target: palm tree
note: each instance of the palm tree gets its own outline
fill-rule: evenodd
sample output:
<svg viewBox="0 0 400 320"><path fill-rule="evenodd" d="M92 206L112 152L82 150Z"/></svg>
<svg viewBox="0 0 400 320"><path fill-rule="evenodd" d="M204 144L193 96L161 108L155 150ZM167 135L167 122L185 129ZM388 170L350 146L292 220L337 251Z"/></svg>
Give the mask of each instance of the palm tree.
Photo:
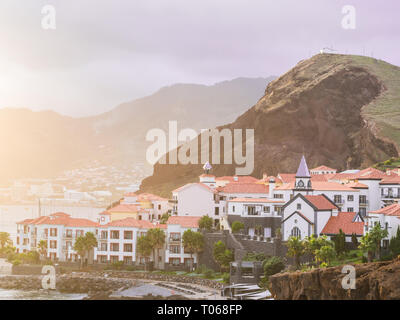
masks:
<svg viewBox="0 0 400 320"><path fill-rule="evenodd" d="M164 231L159 228L153 228L155 229L151 229L148 231L146 236L149 238L149 242L153 251L153 258L154 268L156 265L156 253L158 249L162 248L165 243L165 235Z"/></svg>
<svg viewBox="0 0 400 320"><path fill-rule="evenodd" d="M290 257L294 257L295 261L296 268L299 269L300 267L300 258L305 252L305 247L303 242L299 237L295 237L291 236L288 240L286 246L287 244L288 250L287 255Z"/></svg>
<svg viewBox="0 0 400 320"><path fill-rule="evenodd" d="M192 263L193 261L193 254L201 252L203 249L204 243L204 239L203 235L199 232L194 232L190 229L189 229L184 232L182 237L184 249L189 253L190 253ZM191 265L192 269L193 265Z"/></svg>
<svg viewBox="0 0 400 320"><path fill-rule="evenodd" d="M47 256L47 241L45 240L40 240L37 246L38 250L39 253L42 259L45 259Z"/></svg>
<svg viewBox="0 0 400 320"><path fill-rule="evenodd" d="M2 249L8 246L12 245L12 240L10 238L10 234L6 232L0 232L0 249Z"/></svg>
<svg viewBox="0 0 400 320"><path fill-rule="evenodd" d="M88 232L84 235L86 236L81 236L77 238L74 245L74 249L78 254L80 256L81 262L81 267L83 267L85 257L89 256L90 251L95 247L98 245L97 240L93 233L89 232Z"/></svg>
<svg viewBox="0 0 400 320"><path fill-rule="evenodd" d="M152 251L152 248L148 237L146 236L142 236L137 239L137 253L141 256L145 257L146 262ZM146 271L146 267L147 263L145 263L145 269Z"/></svg>

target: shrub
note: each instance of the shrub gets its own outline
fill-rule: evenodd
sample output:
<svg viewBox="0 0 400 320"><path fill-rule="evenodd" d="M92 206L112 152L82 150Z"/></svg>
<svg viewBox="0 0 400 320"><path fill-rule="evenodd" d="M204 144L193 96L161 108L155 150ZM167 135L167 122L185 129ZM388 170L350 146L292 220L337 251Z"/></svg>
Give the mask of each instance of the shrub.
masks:
<svg viewBox="0 0 400 320"><path fill-rule="evenodd" d="M222 278L224 283L229 284L230 282L230 274L228 273L223 273Z"/></svg>
<svg viewBox="0 0 400 320"><path fill-rule="evenodd" d="M16 259L12 261L12 263L15 267L16 266L21 264L21 260L20 259Z"/></svg>
<svg viewBox="0 0 400 320"><path fill-rule="evenodd" d="M265 278L270 276L280 272L286 267L282 258L277 256L274 256L264 261L263 266Z"/></svg>
<svg viewBox="0 0 400 320"><path fill-rule="evenodd" d="M244 224L242 222L238 221L234 221L232 224L232 231L233 233L237 233L244 229Z"/></svg>
<svg viewBox="0 0 400 320"><path fill-rule="evenodd" d="M113 269L120 270L121 270L124 265L124 262L122 261L116 261L118 262L113 262L112 265Z"/></svg>
<svg viewBox="0 0 400 320"><path fill-rule="evenodd" d="M268 289L269 283L269 281L268 277L262 277L258 285L259 285L259 287L264 289Z"/></svg>
<svg viewBox="0 0 400 320"><path fill-rule="evenodd" d="M268 256L267 256L263 253L252 252L248 252L243 259L243 261L263 261L269 258Z"/></svg>
<svg viewBox="0 0 400 320"><path fill-rule="evenodd" d="M204 274L207 270L208 268L203 264L204 265L200 265L196 268L195 273L198 274Z"/></svg>
<svg viewBox="0 0 400 320"><path fill-rule="evenodd" d="M204 273L204 275L206 279L210 279L214 278L214 271L211 269L207 269Z"/></svg>
<svg viewBox="0 0 400 320"><path fill-rule="evenodd" d="M52 260L48 259L44 261L44 265L53 265L54 264Z"/></svg>

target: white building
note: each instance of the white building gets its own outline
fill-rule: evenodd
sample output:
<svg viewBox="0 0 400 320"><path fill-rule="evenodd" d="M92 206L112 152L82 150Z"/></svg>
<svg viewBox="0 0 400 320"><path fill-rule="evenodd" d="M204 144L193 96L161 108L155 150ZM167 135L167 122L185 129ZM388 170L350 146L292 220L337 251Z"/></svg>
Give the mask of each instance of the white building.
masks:
<svg viewBox="0 0 400 320"><path fill-rule="evenodd" d="M37 250L38 245L41 240L47 241L47 258L54 260L67 261L78 261L77 253L73 249L74 244L77 237L82 236L88 232L91 232L96 235L99 224L88 219L72 218L66 213L59 212L50 215L41 217L34 219L27 219L17 223L17 237L16 244L17 252L25 252Z"/></svg>

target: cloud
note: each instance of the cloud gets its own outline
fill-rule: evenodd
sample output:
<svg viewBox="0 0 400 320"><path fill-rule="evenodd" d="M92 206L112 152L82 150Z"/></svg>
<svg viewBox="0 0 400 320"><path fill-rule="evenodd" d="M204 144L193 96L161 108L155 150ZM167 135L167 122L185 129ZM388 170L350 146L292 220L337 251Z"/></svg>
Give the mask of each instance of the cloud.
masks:
<svg viewBox="0 0 400 320"><path fill-rule="evenodd" d="M341 28L342 6L348 3L316 0L295 1L285 0L279 2L260 0L247 1L207 0L202 1L164 0L131 1L119 0L110 1L92 0L50 1L56 9L57 30L53 31L41 29L41 9L48 1L3 0L0 5L0 37L2 44L0 56L0 107L20 106L38 109L53 109L65 114L76 115L96 114L110 109L118 104L156 91L159 87L177 82L196 82L209 84L219 81L240 76L259 76L278 75L288 70L300 60L318 52L321 47L332 46L344 53L371 54L395 64L400 64L398 35L399 25L397 17L399 5L395 0L372 4L359 0L354 0L353 4L357 10L357 30L347 31Z"/></svg>

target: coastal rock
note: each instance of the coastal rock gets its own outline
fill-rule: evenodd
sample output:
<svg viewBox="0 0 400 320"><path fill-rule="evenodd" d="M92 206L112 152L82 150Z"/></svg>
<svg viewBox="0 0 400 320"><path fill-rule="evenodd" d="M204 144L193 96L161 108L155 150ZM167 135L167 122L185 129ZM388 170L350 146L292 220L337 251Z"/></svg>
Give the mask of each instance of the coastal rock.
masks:
<svg viewBox="0 0 400 320"><path fill-rule="evenodd" d="M356 272L356 289L343 289L342 282L345 275L342 271L343 266L321 269L316 269L305 272L298 272L278 274L270 277L270 291L275 300L366 300L379 300L400 299L400 260L371 263L358 265L354 265Z"/></svg>

